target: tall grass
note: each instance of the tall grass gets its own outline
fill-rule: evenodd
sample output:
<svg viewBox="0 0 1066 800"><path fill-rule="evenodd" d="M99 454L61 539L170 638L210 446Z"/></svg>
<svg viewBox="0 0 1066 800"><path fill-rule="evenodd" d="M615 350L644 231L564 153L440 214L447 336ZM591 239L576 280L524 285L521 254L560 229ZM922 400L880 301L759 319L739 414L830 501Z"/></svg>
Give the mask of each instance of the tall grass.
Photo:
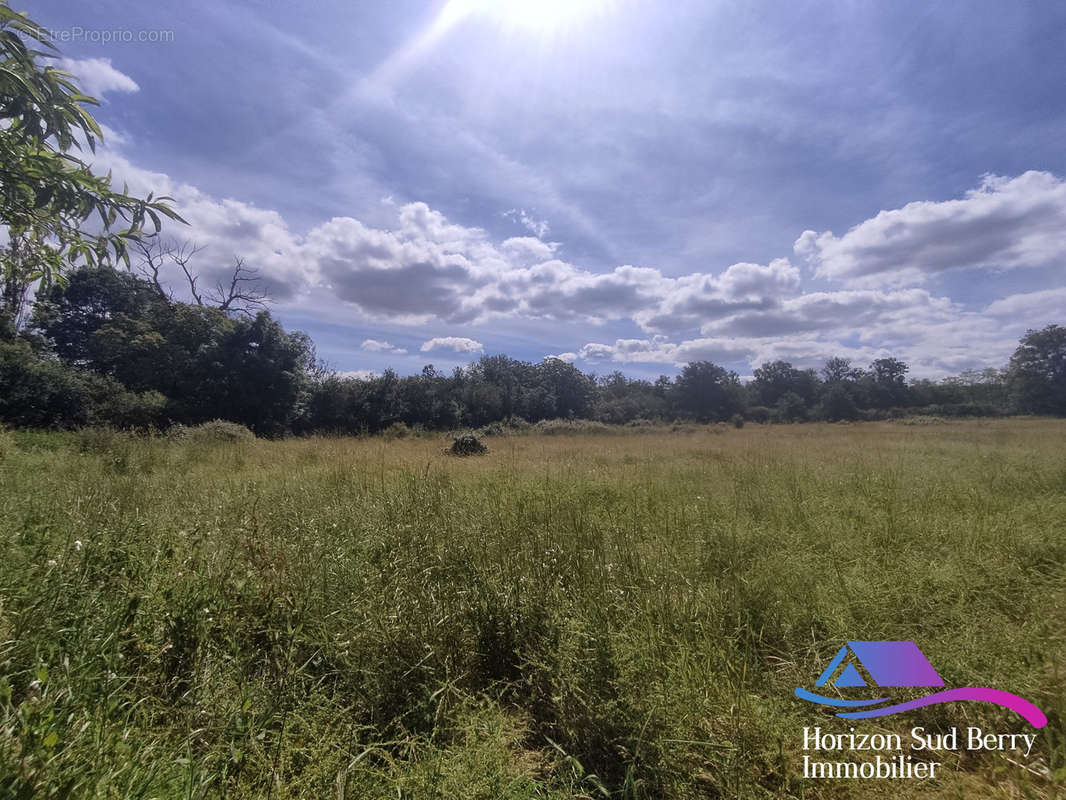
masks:
<svg viewBox="0 0 1066 800"><path fill-rule="evenodd" d="M717 427L626 436L573 435L500 437L483 459L449 459L433 438L323 439L224 442L16 433L6 439L0 467L0 795L16 797L345 797L470 798L847 796L855 787L801 779L802 726L842 724L792 697L793 686L808 686L846 639L916 639L948 684L1007 688L1038 703L1051 719L1024 767L998 756L956 758L935 784L895 784L884 792L1052 796L1066 769L1066 529L1066 423L1006 419L911 427L894 424ZM887 719L879 729L974 724L1001 731L1023 730L1021 720L991 705L958 703Z"/></svg>

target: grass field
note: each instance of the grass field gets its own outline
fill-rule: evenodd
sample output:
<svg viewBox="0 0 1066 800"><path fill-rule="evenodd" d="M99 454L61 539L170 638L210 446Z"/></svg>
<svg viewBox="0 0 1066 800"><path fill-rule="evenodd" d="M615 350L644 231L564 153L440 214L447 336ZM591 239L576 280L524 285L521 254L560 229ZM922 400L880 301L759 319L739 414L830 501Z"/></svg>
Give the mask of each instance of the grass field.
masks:
<svg viewBox="0 0 1066 800"><path fill-rule="evenodd" d="M1066 764L1066 421L1002 420L946 423L716 427L629 433L494 437L487 456L459 459L443 455L440 437L258 441L234 444L135 439L106 433L5 435L0 446L0 797L428 798L985 796L1056 797ZM816 781L801 778L803 725L846 730L844 722L794 698L792 688L810 685L846 639L915 639L949 685L1001 687L1031 699L1051 718L1029 757L1013 764L1002 755L947 757L936 782ZM1030 730L1017 716L991 705L962 702L863 724L881 732L971 724L1002 732Z"/></svg>

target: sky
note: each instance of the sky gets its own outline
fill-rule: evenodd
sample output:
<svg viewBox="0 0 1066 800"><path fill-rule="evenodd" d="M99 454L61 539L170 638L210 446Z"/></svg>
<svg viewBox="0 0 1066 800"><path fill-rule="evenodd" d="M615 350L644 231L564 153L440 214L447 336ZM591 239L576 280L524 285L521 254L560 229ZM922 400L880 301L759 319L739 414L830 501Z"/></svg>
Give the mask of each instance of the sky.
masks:
<svg viewBox="0 0 1066 800"><path fill-rule="evenodd" d="M191 265L209 282L227 273L237 256L259 270L282 324L308 332L331 368L355 374L447 369L496 352L529 361L558 356L589 372L653 377L705 358L749 376L759 364L780 358L808 368L840 355L863 367L881 356L902 358L916 379L1004 365L1026 330L1066 323L1066 60L1066 5L1053 3L713 2L622 0L359 0L122 3L26 2L17 5L52 34L66 68L102 103L96 114L107 136L92 161L137 192L169 195L189 226L168 225L163 236L203 247Z"/></svg>

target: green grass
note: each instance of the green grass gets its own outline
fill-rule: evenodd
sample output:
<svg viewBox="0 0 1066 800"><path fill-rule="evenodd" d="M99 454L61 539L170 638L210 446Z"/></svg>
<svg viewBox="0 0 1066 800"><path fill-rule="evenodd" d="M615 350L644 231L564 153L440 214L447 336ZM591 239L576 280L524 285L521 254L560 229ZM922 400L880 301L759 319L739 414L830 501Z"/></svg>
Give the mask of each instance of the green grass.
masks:
<svg viewBox="0 0 1066 800"><path fill-rule="evenodd" d="M809 686L844 639L916 639L949 685L999 686L1034 700L1051 718L1024 767L996 755L947 760L944 776L933 784L863 785L863 793L1052 797L1066 771L1066 422L1005 419L912 426L893 424L716 427L622 435L495 436L485 457L458 459L443 455L441 438L318 439L224 443L129 438L114 434L8 434L0 449L0 797L471 798L846 797L858 788L801 778L802 726L843 723L792 697L793 686ZM878 721L876 729L906 732L913 726L979 725L1002 732L1029 730L1020 719L991 705L944 705Z"/></svg>

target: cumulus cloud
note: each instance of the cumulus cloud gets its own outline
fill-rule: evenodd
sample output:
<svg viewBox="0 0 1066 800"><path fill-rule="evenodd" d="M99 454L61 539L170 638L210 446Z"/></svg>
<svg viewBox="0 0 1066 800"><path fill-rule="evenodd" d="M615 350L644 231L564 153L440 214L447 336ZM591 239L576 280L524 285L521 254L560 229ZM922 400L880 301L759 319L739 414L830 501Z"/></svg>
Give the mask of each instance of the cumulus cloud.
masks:
<svg viewBox="0 0 1066 800"><path fill-rule="evenodd" d="M881 212L838 237L831 232L806 231L795 241L794 252L808 261L820 277L864 285L920 283L930 274L961 268L1009 269L1041 266L1066 258L1066 182L1048 172L1030 171L1016 177L985 176L978 187L960 199L941 202L923 201L909 203L901 208Z"/></svg>
<svg viewBox="0 0 1066 800"><path fill-rule="evenodd" d="M590 343L580 348L579 358L593 364L608 362L620 364L660 364L678 367L694 361L705 360L728 365L749 364L754 367L770 361L785 360L800 368L820 368L830 357L850 358L857 366L864 366L881 357L903 357L911 366L910 377L939 377L993 363L1004 363L1013 349L1015 340L1007 337L994 325L979 326L976 331L968 321L965 325L949 324L938 327L900 347L874 341L846 343L837 338L815 334L786 337L711 337L688 339L677 342L651 339L619 339L612 344Z"/></svg>
<svg viewBox="0 0 1066 800"><path fill-rule="evenodd" d="M368 352L389 353L389 354L402 355L407 353L407 350L394 345L388 342L371 339L365 339L361 344L361 349Z"/></svg>
<svg viewBox="0 0 1066 800"><path fill-rule="evenodd" d="M544 242L534 237L511 237L501 242L501 250L517 264L529 264L543 262L553 258L557 247L557 243Z"/></svg>
<svg viewBox="0 0 1066 800"><path fill-rule="evenodd" d="M849 290L809 293L785 300L771 308L748 310L703 325L701 331L706 334L725 333L753 337L782 336L814 331L827 332L869 331L875 325L910 327L953 319L958 313L957 307L948 299L934 296L924 289L892 290Z"/></svg>
<svg viewBox="0 0 1066 800"><path fill-rule="evenodd" d="M529 235L496 241L483 229L457 224L422 202L393 206L394 223L386 229L344 215L325 221L299 234L279 213L234 199L215 197L163 174L137 168L112 147L103 147L95 157L97 169L110 169L136 193L170 194L190 227L168 226L167 233L207 247L193 265L210 283L227 274L236 255L260 270L270 295L282 304L333 294L341 306L367 319L388 319L393 323L482 323L526 320L636 327L635 338L581 334L584 346L549 357L598 363L680 364L703 359L734 365L784 358L800 366L819 366L829 356L844 355L862 364L889 354L909 361L912 377L935 376L1004 362L1026 328L1062 321L1066 290L1058 286L1004 297L975 311L922 287L902 285L930 274L963 267L1007 269L1045 264L1066 254L1066 183L1047 173L1031 172L1012 178L988 177L964 198L943 203L912 203L861 223L842 236L806 231L794 248L829 285L806 292L800 268L786 258L671 276L649 266L625 265L596 273L562 259L557 245ZM460 336L426 340L420 351L483 352L483 344ZM393 344L368 338L361 346L368 352L406 354Z"/></svg>
<svg viewBox="0 0 1066 800"><path fill-rule="evenodd" d="M781 299L800 291L800 272L786 259L776 259L766 266L750 263L740 263L730 266L720 275L695 273L675 279L669 279L662 289L663 295L660 302L636 314L635 318L644 329L650 331L676 331L698 328L708 321L725 317L747 310L767 310L777 307Z"/></svg>
<svg viewBox="0 0 1066 800"><path fill-rule="evenodd" d="M546 355L543 360L547 361L548 360L555 359L569 363L573 363L579 356L573 352L565 352L563 353Z"/></svg>
<svg viewBox="0 0 1066 800"><path fill-rule="evenodd" d="M423 352L428 352L436 350L450 350L457 353L471 353L483 351L484 347L481 343L471 339L462 337L438 337L427 341L419 348Z"/></svg>
<svg viewBox="0 0 1066 800"><path fill-rule="evenodd" d="M680 365L694 361L705 360L719 362L731 362L749 358L752 352L750 345L741 340L730 338L708 338L688 340L673 344L660 335L649 339L617 339L613 344L589 343L580 348L579 357L587 361L607 361L623 363L654 363Z"/></svg>
<svg viewBox="0 0 1066 800"><path fill-rule="evenodd" d="M131 77L113 67L110 58L95 58L81 59L61 58L55 63L58 68L75 76L77 85L84 93L98 98L109 92L117 92L130 93L139 91L140 87Z"/></svg>
<svg viewBox="0 0 1066 800"><path fill-rule="evenodd" d="M1029 326L1033 328L1039 328L1051 323L1060 324L1066 320L1066 287L1011 295L993 302L986 307L986 313L999 317L1020 317L1030 321Z"/></svg>
<svg viewBox="0 0 1066 800"><path fill-rule="evenodd" d="M165 236L202 247L190 263L190 269L202 276L204 284L211 285L230 276L234 258L243 258L248 267L258 269L262 288L275 301L289 301L317 281L317 268L303 256L301 239L290 230L286 221L278 212L233 199L219 199L165 174L144 169L134 165L111 146L97 148L91 159L95 171L111 171L117 184L127 183L132 194L143 196L150 193L172 197L174 207L190 225L171 223L164 228Z"/></svg>
<svg viewBox="0 0 1066 800"><path fill-rule="evenodd" d="M366 318L413 324L437 321L462 324L506 317L595 323L631 320L649 334L695 332L705 323L742 312L773 309L799 289L800 271L785 258L765 264L737 263L717 274L698 272L673 278L652 267L624 265L605 272L593 272L558 258L557 245L532 237L512 237L497 243L483 229L456 224L423 202L395 206L396 225L389 229L374 227L352 217L333 217L301 235L291 230L279 213L230 198L218 199L163 174L137 168L112 148L104 148L97 158L97 168L110 169L136 193L168 194L190 225L189 229L172 228L175 235L207 247L193 266L211 283L226 275L235 256L260 269L267 291L277 301L292 301L311 289L325 290Z"/></svg>

